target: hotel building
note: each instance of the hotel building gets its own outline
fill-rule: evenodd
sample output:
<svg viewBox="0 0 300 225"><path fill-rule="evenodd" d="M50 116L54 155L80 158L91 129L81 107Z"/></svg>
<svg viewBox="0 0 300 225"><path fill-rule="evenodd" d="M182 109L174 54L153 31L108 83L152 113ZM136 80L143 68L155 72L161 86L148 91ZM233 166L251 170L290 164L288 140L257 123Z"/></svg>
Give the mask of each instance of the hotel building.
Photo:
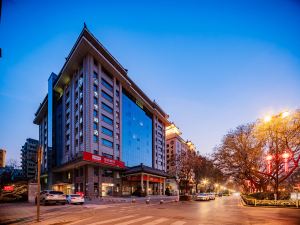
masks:
<svg viewBox="0 0 300 225"><path fill-rule="evenodd" d="M39 141L43 148L42 169L42 179L44 188L51 188L69 193L82 192L91 197L110 195L129 195L139 190L147 194L162 194L165 186L166 170L165 137L165 127L169 125L167 114L153 101L132 81L123 67L91 33L88 29L84 27L58 75L52 73L48 80L48 93L35 114L34 124L39 125Z"/></svg>

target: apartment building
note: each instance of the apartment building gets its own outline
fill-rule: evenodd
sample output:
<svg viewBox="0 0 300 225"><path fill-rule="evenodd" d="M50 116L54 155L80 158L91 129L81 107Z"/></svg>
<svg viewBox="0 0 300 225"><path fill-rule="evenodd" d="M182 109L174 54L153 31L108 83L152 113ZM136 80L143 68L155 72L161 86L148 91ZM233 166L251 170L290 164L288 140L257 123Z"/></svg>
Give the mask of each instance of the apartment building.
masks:
<svg viewBox="0 0 300 225"><path fill-rule="evenodd" d="M127 71L92 34L88 29L84 27L58 75L52 73L48 80L48 93L35 114L34 124L39 125L39 142L43 146L42 173L42 179L44 187L62 190L67 193L82 192L89 196L122 195L129 195L139 189L154 194L163 193L164 183L167 176L166 169L165 138L165 127L169 125L168 116L157 103L151 100L130 78ZM135 173L130 173L130 168L134 168ZM148 187L146 191L144 185Z"/></svg>
<svg viewBox="0 0 300 225"><path fill-rule="evenodd" d="M27 138L25 143L22 147L21 152L21 161L22 173L24 177L25 178L29 179L36 178L37 164L37 149L39 141L31 138Z"/></svg>
<svg viewBox="0 0 300 225"><path fill-rule="evenodd" d="M6 165L6 150L4 149L0 149L0 167L5 167Z"/></svg>

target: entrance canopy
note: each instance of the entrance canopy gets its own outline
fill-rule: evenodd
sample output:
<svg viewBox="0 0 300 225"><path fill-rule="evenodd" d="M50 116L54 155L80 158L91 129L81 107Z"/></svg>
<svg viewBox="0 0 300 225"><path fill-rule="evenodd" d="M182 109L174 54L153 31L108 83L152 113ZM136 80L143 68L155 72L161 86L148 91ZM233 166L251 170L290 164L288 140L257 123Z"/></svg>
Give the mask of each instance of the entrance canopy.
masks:
<svg viewBox="0 0 300 225"><path fill-rule="evenodd" d="M164 194L165 190L166 178L169 177L167 173L163 171L151 168L142 164L140 164L140 165L128 168L127 168L123 174L123 180L127 182L127 183L130 187L132 193L134 188L140 187L142 193L146 195L153 194L157 194L161 195Z"/></svg>

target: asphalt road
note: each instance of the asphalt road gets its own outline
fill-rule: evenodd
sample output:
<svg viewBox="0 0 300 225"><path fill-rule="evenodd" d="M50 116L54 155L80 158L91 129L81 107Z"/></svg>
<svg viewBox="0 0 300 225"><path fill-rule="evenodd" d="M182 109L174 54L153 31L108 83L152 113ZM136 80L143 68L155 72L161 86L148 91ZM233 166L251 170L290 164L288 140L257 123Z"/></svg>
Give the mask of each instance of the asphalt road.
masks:
<svg viewBox="0 0 300 225"><path fill-rule="evenodd" d="M170 224L174 225L193 224L213 224L222 225L231 224L235 225L242 224L266 224L273 225L282 224L287 225L291 224L296 225L300 224L300 209L246 207L241 205L239 197L222 197L213 201L205 202L187 202L167 203L160 205L156 203L148 205L140 203L133 204L127 203L107 205L89 204L82 206L68 206L42 206L41 209L42 214L41 218L42 222L36 224L53 224L57 225L62 224L74 225L87 224L97 225L104 224L110 224L125 225L129 224L138 225L163 225ZM35 207L29 204L6 204L0 206L0 221L12 224L30 224L34 223L35 215Z"/></svg>

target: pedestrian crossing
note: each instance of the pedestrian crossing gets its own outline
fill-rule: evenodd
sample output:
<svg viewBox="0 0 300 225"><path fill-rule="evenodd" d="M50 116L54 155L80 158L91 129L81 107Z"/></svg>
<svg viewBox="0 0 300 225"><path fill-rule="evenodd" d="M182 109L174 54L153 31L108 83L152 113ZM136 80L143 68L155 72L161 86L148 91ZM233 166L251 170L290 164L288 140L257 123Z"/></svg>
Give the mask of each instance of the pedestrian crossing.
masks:
<svg viewBox="0 0 300 225"><path fill-rule="evenodd" d="M73 224L78 224L101 225L103 224L108 225L137 225L182 225L187 224L187 222L182 220L175 220L172 218L160 217L150 216L135 214L131 214L129 215L123 216L115 218L111 218L102 220L96 219L99 221L95 222L96 218L89 218L90 221L85 220L74 222L76 223L70 223L70 225Z"/></svg>

